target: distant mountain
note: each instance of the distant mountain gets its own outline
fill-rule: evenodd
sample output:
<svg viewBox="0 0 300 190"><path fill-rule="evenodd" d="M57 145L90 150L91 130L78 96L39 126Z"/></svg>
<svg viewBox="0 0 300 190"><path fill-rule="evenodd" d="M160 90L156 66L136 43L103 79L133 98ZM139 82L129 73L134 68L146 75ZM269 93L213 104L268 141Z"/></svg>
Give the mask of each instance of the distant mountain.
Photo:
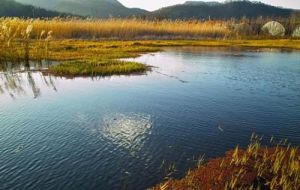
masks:
<svg viewBox="0 0 300 190"><path fill-rule="evenodd" d="M208 1L210 2L202 1L187 1L183 4L186 5L207 5L211 6L218 5L222 4L222 3L215 1Z"/></svg>
<svg viewBox="0 0 300 190"><path fill-rule="evenodd" d="M269 5L258 2L243 0L229 0L222 3L215 1L208 2L206 1L187 1L186 3L163 8L152 12L147 12L146 10L134 8L128 8L123 5L117 0L0 0L0 9L2 12L2 16L18 15L27 16L35 16L50 17L60 15L60 14L54 11L76 15L97 17L101 18L118 17L140 16L148 18L173 19L205 19L209 18L214 19L219 19L240 18L244 16L251 18L262 16L265 17L289 17L294 12L300 12L296 10L282 8ZM29 5L25 6L13 1L17 1ZM44 8L43 9L31 7L34 6ZM48 12L44 9L53 10Z"/></svg>
<svg viewBox="0 0 300 190"><path fill-rule="evenodd" d="M296 10L280 8L281 7L276 7L258 2L252 2L244 0L245 1L226 1L225 3L211 2L187 1L186 3L172 6L163 8L148 14L149 17L154 18L180 19L189 19L193 18L198 19L206 19L208 18L217 19L240 18L244 16L250 18L262 16L267 17L289 17L292 13L296 11Z"/></svg>
<svg viewBox="0 0 300 190"><path fill-rule="evenodd" d="M47 9L54 9L55 5L56 5L62 1L63 0L14 0L16 1L24 4L31 5L38 7L44 8Z"/></svg>
<svg viewBox="0 0 300 190"><path fill-rule="evenodd" d="M0 17L13 17L40 18L47 18L61 16L66 16L66 14L61 13L53 11L49 11L41 8L37 8L33 6L29 5L24 5L13 0L0 0Z"/></svg>
<svg viewBox="0 0 300 190"><path fill-rule="evenodd" d="M145 14L148 12L142 9L132 8L128 8L123 5L117 0L16 0L23 3L24 3L33 5L52 10L57 10L55 11L70 13L83 16L90 16L103 18L114 17L126 17L136 15L140 15Z"/></svg>

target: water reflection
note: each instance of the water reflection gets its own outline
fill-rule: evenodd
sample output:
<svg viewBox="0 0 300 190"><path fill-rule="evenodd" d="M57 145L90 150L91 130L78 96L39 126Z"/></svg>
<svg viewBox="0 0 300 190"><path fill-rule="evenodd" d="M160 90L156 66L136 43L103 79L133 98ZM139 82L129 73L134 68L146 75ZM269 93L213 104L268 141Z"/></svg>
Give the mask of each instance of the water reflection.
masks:
<svg viewBox="0 0 300 190"><path fill-rule="evenodd" d="M264 52L285 53L298 52L298 50L279 48L267 48L247 47L233 47L235 46L229 47L211 47L191 46L186 46L184 47L169 47L165 48L165 51L170 52L176 52L182 54L190 53L191 54L201 55L210 56L214 56L216 55L220 57L257 57L257 55L252 54L248 54L251 53Z"/></svg>
<svg viewBox="0 0 300 190"><path fill-rule="evenodd" d="M29 72L34 72L46 70L52 65L58 64L58 62L43 60L41 61L31 61L27 63L23 62L24 63L10 63L12 62L6 63L1 63L0 66L0 71L1 73L5 72L12 73Z"/></svg>
<svg viewBox="0 0 300 190"><path fill-rule="evenodd" d="M140 151L144 144L147 138L151 133L153 125L152 120L150 115L139 113L132 114L116 114L105 116L103 119L103 126L101 130L102 135L108 140L119 147L124 148L128 150L132 156L136 156L136 154Z"/></svg>
<svg viewBox="0 0 300 190"><path fill-rule="evenodd" d="M46 74L44 74L40 71L48 70L49 66L57 63L46 61L39 62L33 62L17 64L9 63L4 63L0 65L0 95L8 95L12 98L15 99L17 96L26 95L31 91L33 95L33 98L37 98L41 96L41 92L40 88L37 84L36 80L42 81L47 87L51 88L56 91L57 89L54 80L53 76Z"/></svg>

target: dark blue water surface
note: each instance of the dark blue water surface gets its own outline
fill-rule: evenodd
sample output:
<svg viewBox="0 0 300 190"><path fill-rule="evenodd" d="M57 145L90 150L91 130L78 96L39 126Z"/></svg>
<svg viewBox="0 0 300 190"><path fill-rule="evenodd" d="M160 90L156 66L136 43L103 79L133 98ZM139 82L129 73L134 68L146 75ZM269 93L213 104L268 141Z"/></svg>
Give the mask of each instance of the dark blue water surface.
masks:
<svg viewBox="0 0 300 190"><path fill-rule="evenodd" d="M169 167L174 164L178 171L174 172L174 177L180 177L192 166L197 157L204 154L207 159L220 156L238 144L243 147L247 145L253 131L267 139L273 136L279 139L286 138L295 145L300 145L300 53L274 50L243 50L208 48L173 48L157 53L144 55L134 60L154 66L151 72L146 75L128 76L118 76L106 78L83 78L69 79L50 76L39 72L0 73L0 189L74 189L146 189L162 181L169 171Z"/></svg>

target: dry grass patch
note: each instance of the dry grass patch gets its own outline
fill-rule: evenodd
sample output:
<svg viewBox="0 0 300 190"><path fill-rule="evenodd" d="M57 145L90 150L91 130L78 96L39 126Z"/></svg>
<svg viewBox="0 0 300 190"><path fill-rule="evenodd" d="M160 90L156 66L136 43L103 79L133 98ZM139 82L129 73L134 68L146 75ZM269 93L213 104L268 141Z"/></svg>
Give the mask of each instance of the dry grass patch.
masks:
<svg viewBox="0 0 300 190"><path fill-rule="evenodd" d="M184 178L179 180L169 180L162 184L156 186L152 190L204 190L245 189L249 189L292 190L296 190L300 189L300 152L297 147L293 147L290 145L286 145L283 141L273 148L263 147L260 143L261 140L258 136L252 135L251 143L246 150L241 149L238 147L226 153L224 157L211 160L206 164L201 166L194 170L188 172Z"/></svg>

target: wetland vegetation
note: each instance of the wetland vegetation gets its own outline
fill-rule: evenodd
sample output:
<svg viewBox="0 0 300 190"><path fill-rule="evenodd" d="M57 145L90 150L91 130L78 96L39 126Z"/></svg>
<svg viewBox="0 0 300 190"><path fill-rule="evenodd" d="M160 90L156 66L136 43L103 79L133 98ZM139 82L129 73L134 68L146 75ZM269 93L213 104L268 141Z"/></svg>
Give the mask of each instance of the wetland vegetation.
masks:
<svg viewBox="0 0 300 190"><path fill-rule="evenodd" d="M30 20L14 18L2 18L0 21L0 63L15 63L46 60L51 61L58 61L60 64L50 67L48 71L53 74L63 76L103 76L117 74L122 74L143 73L150 68L140 63L122 61L119 59L124 58L135 57L143 53L159 51L161 47L172 46L216 46L266 48L283 48L300 49L300 40L294 39L282 39L274 38L253 39L237 38L236 36L241 35L233 26L232 21L170 21L166 20L158 21L147 21L136 19L112 19L104 20L58 19L42 20L40 19ZM245 20L240 23L245 23L250 21ZM250 30L247 26L246 30ZM255 38L263 38L258 36Z"/></svg>
<svg viewBox="0 0 300 190"><path fill-rule="evenodd" d="M183 179L177 180L168 180L164 183L152 189L155 190L177 190L188 189L192 190L201 189L227 190L238 189L268 189L272 190L279 189L285 190L298 189L300 188L300 152L297 147L294 147L287 143L287 140L282 140L275 145L276 143L272 137L269 142L275 146L272 148L260 145L262 138L253 134L248 148L244 150L239 148L238 146L233 150L227 152L225 156L211 160L206 163L203 162L203 156L199 159L197 168L189 171Z"/></svg>
<svg viewBox="0 0 300 190"><path fill-rule="evenodd" d="M87 76L102 76L140 74L149 71L151 67L138 62L121 60L125 58L135 58L144 53L158 52L164 47L200 46L209 47L268 48L295 49L300 51L300 39L292 37L292 29L298 25L298 21L285 22L285 26L289 26L287 34L279 37L269 36L260 32L260 28L266 20L251 20L227 21L223 20L217 21L210 20L204 21L197 21L193 20L187 21L154 20L128 19L109 19L105 20L93 19L58 18L50 19L36 19L32 20L15 18L0 18L0 69L5 73L7 65L25 65L25 71L30 71L30 62L57 62L40 71L45 74L68 77ZM227 152L224 157L211 160L204 165L200 164L197 169L189 171L182 180L169 180L153 188L158 190L205 189L251 189L265 188L270 189L300 189L300 157L299 150L295 147L281 143L274 148L263 147L260 143L260 137L253 136L250 144L245 151L238 147L234 150ZM12 91L22 91L21 84L17 83L19 79L5 74L1 75L8 89ZM40 91L36 86L32 76L29 72L27 78L34 94L34 99L40 95ZM55 88L50 77L49 81L45 80L49 86ZM0 92L4 90L0 87Z"/></svg>

